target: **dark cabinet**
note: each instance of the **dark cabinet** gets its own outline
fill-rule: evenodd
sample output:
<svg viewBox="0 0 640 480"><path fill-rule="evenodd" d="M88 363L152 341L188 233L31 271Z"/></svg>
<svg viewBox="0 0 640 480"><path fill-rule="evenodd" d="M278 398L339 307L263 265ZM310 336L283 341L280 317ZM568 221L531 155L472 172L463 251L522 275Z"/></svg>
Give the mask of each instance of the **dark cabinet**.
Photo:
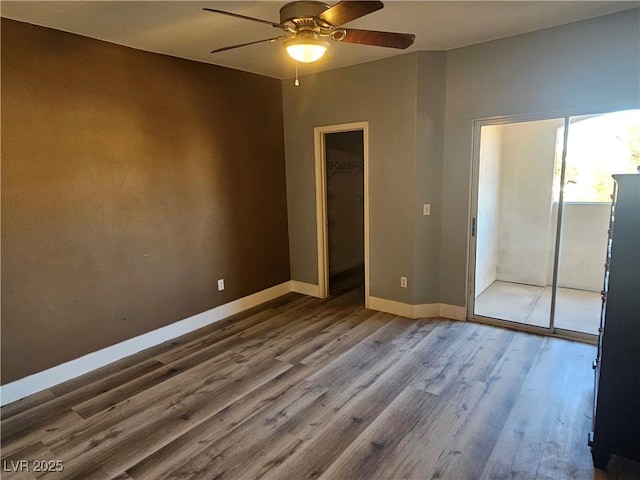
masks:
<svg viewBox="0 0 640 480"><path fill-rule="evenodd" d="M612 210L603 293L603 302L597 358L594 363L595 373L595 398L593 430L589 439L594 465L598 468L605 468L611 455L615 454L640 461L640 174L613 175L616 183Z"/></svg>

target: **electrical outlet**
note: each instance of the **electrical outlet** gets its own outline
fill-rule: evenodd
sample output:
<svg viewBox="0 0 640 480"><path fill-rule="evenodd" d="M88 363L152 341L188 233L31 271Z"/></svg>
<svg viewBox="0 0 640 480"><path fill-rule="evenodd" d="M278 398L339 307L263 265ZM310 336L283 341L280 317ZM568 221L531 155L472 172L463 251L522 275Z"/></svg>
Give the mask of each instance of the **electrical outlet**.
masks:
<svg viewBox="0 0 640 480"><path fill-rule="evenodd" d="M400 276L400 284L401 288L407 288L408 280L407 282L407 277L402 276L401 278Z"/></svg>
<svg viewBox="0 0 640 480"><path fill-rule="evenodd" d="M423 204L423 216L430 216L430 204Z"/></svg>
<svg viewBox="0 0 640 480"><path fill-rule="evenodd" d="M217 282L218 287L218 291L223 291L225 287L224 284L224 279L219 279Z"/></svg>

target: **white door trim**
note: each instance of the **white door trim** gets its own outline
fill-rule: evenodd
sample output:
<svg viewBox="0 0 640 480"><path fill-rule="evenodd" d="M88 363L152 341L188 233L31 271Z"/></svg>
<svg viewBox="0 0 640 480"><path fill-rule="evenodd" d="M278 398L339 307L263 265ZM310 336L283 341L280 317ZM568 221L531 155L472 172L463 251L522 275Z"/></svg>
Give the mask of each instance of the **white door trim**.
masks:
<svg viewBox="0 0 640 480"><path fill-rule="evenodd" d="M364 161L364 243L365 307L369 307L370 298L369 287L369 125L367 121L314 127L315 175L316 195L317 246L318 256L318 293L320 298L328 297L328 251L327 228L327 199L325 148L325 134L353 131L363 131Z"/></svg>

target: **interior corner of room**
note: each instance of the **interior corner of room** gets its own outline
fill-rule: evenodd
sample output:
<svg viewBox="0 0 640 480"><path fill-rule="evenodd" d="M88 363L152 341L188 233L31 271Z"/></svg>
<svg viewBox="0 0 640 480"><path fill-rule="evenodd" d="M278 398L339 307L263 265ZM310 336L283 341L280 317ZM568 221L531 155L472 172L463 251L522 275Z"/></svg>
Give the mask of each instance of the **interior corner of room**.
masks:
<svg viewBox="0 0 640 480"><path fill-rule="evenodd" d="M2 385L11 384L153 332L162 331L148 346L293 291L322 296L320 242L327 244L325 277L337 279L334 288L354 280L343 272L356 273L367 286L365 302L374 308L409 317L440 316L463 320L473 317L482 292L514 283L519 300L528 295L523 284L544 288L552 284L557 206L553 194L558 129L570 118L639 108L638 8L543 30L444 51L419 51L303 76L299 89L290 81L147 52L2 17ZM558 288L597 293L608 205L567 203L564 212L564 252L556 276ZM326 232L319 230L314 129L326 126ZM473 149L481 156L480 174L499 194L473 197ZM539 157L522 138L546 134ZM478 207L478 246L471 237L472 202ZM360 127L342 132L330 130L332 126L366 123L366 142ZM512 249L531 246L530 259L514 258ZM473 145L474 125L482 126L482 144ZM528 208L536 224L516 214ZM476 264L468 262L473 247Z"/></svg>

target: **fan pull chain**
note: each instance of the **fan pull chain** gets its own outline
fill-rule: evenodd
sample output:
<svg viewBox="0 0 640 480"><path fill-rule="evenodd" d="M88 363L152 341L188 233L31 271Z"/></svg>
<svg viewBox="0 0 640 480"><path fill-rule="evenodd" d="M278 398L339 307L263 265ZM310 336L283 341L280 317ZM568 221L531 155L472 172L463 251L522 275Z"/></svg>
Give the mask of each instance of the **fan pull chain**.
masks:
<svg viewBox="0 0 640 480"><path fill-rule="evenodd" d="M294 84L295 86L299 86L300 84L298 76L298 64L299 63L295 62L295 80Z"/></svg>

